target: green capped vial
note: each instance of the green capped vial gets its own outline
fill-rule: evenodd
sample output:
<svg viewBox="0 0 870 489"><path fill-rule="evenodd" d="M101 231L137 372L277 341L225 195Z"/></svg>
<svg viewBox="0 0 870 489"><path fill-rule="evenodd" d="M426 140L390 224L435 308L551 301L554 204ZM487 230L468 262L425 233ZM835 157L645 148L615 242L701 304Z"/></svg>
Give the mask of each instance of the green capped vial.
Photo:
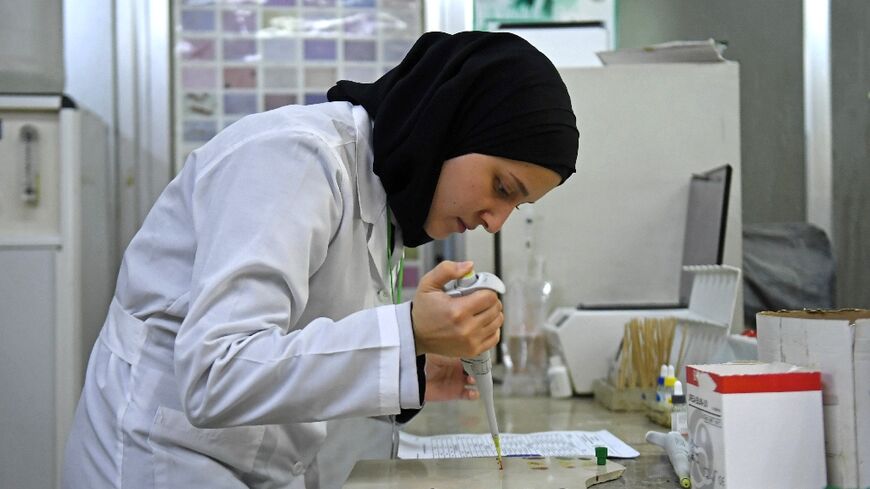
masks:
<svg viewBox="0 0 870 489"><path fill-rule="evenodd" d="M607 459L607 447L601 446L597 446L599 447L595 447L595 453L596 461L597 465L606 465Z"/></svg>

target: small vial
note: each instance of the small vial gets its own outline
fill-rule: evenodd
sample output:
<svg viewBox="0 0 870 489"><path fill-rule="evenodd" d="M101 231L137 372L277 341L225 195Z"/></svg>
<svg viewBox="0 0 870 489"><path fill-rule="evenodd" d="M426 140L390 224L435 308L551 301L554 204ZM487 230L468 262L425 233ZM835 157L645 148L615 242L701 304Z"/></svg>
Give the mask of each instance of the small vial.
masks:
<svg viewBox="0 0 870 489"><path fill-rule="evenodd" d="M571 397L573 393L569 378L567 369L563 364L561 359L558 355L550 356L550 364L547 373L549 388L551 397L558 398L564 398Z"/></svg>
<svg viewBox="0 0 870 489"><path fill-rule="evenodd" d="M666 395L664 382L667 375L667 365L663 364L660 368L660 374L657 379L656 400L656 404L664 405L666 400Z"/></svg>
<svg viewBox="0 0 870 489"><path fill-rule="evenodd" d="M670 405L672 396L674 391L674 387L676 380L674 366L669 364L667 367L667 375L665 378L665 404Z"/></svg>
<svg viewBox="0 0 870 489"><path fill-rule="evenodd" d="M678 379L674 384L674 392L671 399L672 400L671 423L671 431L675 431L679 433L683 436L688 436L687 411L686 401L681 382Z"/></svg>
<svg viewBox="0 0 870 489"><path fill-rule="evenodd" d="M603 466L607 464L608 451L606 446L595 446L596 465Z"/></svg>

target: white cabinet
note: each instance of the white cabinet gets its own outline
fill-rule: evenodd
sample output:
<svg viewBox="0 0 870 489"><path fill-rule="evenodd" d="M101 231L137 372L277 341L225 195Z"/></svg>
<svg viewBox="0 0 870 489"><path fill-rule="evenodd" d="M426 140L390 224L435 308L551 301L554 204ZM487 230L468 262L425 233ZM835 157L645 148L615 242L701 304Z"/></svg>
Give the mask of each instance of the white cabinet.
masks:
<svg viewBox="0 0 870 489"><path fill-rule="evenodd" d="M0 1L0 93L60 93L64 88L62 5L61 0L28 0L26 1Z"/></svg>

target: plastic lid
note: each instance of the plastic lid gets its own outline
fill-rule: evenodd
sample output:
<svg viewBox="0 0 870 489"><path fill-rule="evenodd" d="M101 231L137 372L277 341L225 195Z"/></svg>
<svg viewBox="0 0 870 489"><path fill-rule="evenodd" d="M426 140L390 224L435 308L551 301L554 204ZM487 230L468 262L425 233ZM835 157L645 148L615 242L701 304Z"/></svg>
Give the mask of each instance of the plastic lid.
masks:
<svg viewBox="0 0 870 489"><path fill-rule="evenodd" d="M674 384L674 390L671 399L672 404L681 404L685 403L685 396L683 392L682 383L677 379Z"/></svg>
<svg viewBox="0 0 870 489"><path fill-rule="evenodd" d="M674 377L675 375L675 370L673 365L668 365L667 368L667 376L670 377Z"/></svg>
<svg viewBox="0 0 870 489"><path fill-rule="evenodd" d="M664 364L662 365L661 365L659 377L662 378L666 377L668 374L668 366Z"/></svg>
<svg viewBox="0 0 870 489"><path fill-rule="evenodd" d="M673 387L675 385L676 379L676 378L672 376L669 376L665 378L664 382L665 386L669 387Z"/></svg>
<svg viewBox="0 0 870 489"><path fill-rule="evenodd" d="M457 281L457 285L461 287L469 287L473 285L477 280L477 275L473 269Z"/></svg>

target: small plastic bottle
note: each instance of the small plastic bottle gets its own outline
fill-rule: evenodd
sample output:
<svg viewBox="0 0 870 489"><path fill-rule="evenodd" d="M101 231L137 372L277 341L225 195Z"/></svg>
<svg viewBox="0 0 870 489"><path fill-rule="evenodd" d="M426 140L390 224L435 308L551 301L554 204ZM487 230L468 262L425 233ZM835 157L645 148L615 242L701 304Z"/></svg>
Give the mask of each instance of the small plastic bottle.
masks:
<svg viewBox="0 0 870 489"><path fill-rule="evenodd" d="M566 367L562 363L561 357L555 355L550 357L550 364L547 373L550 395L555 398L564 398L571 397L573 392Z"/></svg>
<svg viewBox="0 0 870 489"><path fill-rule="evenodd" d="M676 380L674 366L669 364L667 367L667 374L664 381L665 387L665 404L670 405L672 396L674 391L674 387Z"/></svg>
<svg viewBox="0 0 870 489"><path fill-rule="evenodd" d="M678 379L674 384L674 392L672 397L671 426L671 431L675 431L679 433L683 436L688 436L687 411L686 401L681 382Z"/></svg>
<svg viewBox="0 0 870 489"><path fill-rule="evenodd" d="M663 364L660 368L660 374L657 380L656 399L655 398L656 403L662 406L666 404L666 395L664 382L667 375L667 365Z"/></svg>

